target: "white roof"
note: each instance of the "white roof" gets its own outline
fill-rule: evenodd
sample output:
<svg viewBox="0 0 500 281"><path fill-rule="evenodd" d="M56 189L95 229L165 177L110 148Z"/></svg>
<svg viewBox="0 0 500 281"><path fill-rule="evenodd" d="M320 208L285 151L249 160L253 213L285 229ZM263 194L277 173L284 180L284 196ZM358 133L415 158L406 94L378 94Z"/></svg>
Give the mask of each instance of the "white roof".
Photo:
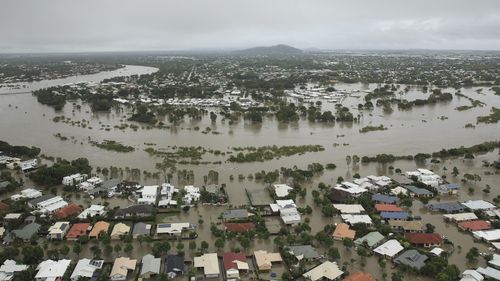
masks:
<svg viewBox="0 0 500 281"><path fill-rule="evenodd" d="M69 266L71 262L71 260L67 259L65 259L57 261L51 260L50 259L40 263L37 267L38 272L35 277L35 279L41 278L45 279L46 278L50 280L58 277L62 277Z"/></svg>
<svg viewBox="0 0 500 281"><path fill-rule="evenodd" d="M73 271L70 278L73 280L78 280L79 277L84 277L91 278L96 270L102 268L104 260L93 260L85 258L79 260Z"/></svg>
<svg viewBox="0 0 500 281"><path fill-rule="evenodd" d="M429 252L437 256L439 256L445 251L442 248L436 247L434 248Z"/></svg>
<svg viewBox="0 0 500 281"><path fill-rule="evenodd" d="M492 259L489 261L488 262L489 265L491 265L495 267L500 267L500 255L496 254L493 254Z"/></svg>
<svg viewBox="0 0 500 281"><path fill-rule="evenodd" d="M404 188L400 186L398 186L392 189L391 190L391 194L396 195L402 194L405 195L408 193L407 189Z"/></svg>
<svg viewBox="0 0 500 281"><path fill-rule="evenodd" d="M344 272L340 270L336 262L326 261L325 262L309 271L303 274L303 277L307 278L313 281L318 280L322 280L320 279L325 278L328 280L335 280L341 276Z"/></svg>
<svg viewBox="0 0 500 281"><path fill-rule="evenodd" d="M485 276L485 277L497 280L500 280L500 271L491 267L481 268L483 267L478 267L477 269L477 273L478 272Z"/></svg>
<svg viewBox="0 0 500 281"><path fill-rule="evenodd" d="M346 214L358 214L364 212L365 210L363 206L359 204L334 204L333 207L341 212L341 213Z"/></svg>
<svg viewBox="0 0 500 281"><path fill-rule="evenodd" d="M405 248L397 241L398 240L392 239L386 242L380 246L374 249L374 252L384 256L393 257Z"/></svg>
<svg viewBox="0 0 500 281"><path fill-rule="evenodd" d="M344 221L349 224L352 225L360 223L367 224L372 224L372 220L370 216L369 215L365 215L353 214L355 215L349 214L342 214L341 216L343 220Z"/></svg>
<svg viewBox="0 0 500 281"><path fill-rule="evenodd" d="M61 222L57 222L52 225L48 230L49 234L61 234L68 230L69 226L69 222L67 221L63 221Z"/></svg>
<svg viewBox="0 0 500 281"><path fill-rule="evenodd" d="M219 264L218 260L217 253L208 253L198 257L194 257L194 265L197 269L198 268L202 267L205 275L216 275L220 274Z"/></svg>
<svg viewBox="0 0 500 281"><path fill-rule="evenodd" d="M22 196L28 198L37 198L42 196L42 192L38 190L32 188L29 188L22 190L21 193Z"/></svg>
<svg viewBox="0 0 500 281"><path fill-rule="evenodd" d="M291 199L287 199L289 200L276 200L276 203L270 204L270 206L273 212L277 212L282 208L291 207L295 207L296 209L296 205L295 202Z"/></svg>
<svg viewBox="0 0 500 281"><path fill-rule="evenodd" d="M5 215L4 219L9 220L13 220L18 219L23 215L20 213L9 213Z"/></svg>
<svg viewBox="0 0 500 281"><path fill-rule="evenodd" d="M479 218L473 213L469 212L469 213L450 214L445 214L444 217L454 221L460 222L461 221L466 221L475 220Z"/></svg>
<svg viewBox="0 0 500 281"><path fill-rule="evenodd" d="M285 184L276 184L273 186L277 197L284 197L288 196L290 191L294 189L293 188Z"/></svg>
<svg viewBox="0 0 500 281"><path fill-rule="evenodd" d="M298 208L281 208L280 211L280 215L282 219L285 224L292 224L300 222L301 218L301 217L297 209Z"/></svg>
<svg viewBox="0 0 500 281"><path fill-rule="evenodd" d="M153 185L151 186L144 186L141 191L143 197L144 196L156 196L158 189L159 186L157 185Z"/></svg>
<svg viewBox="0 0 500 281"><path fill-rule="evenodd" d="M478 231L474 231L472 232L473 236L477 238L482 239L489 241L495 241L500 240L500 229L492 229L494 230Z"/></svg>
<svg viewBox="0 0 500 281"><path fill-rule="evenodd" d="M164 233L171 234L181 234L184 229L188 229L192 226L191 225L190 223L161 223L163 224L158 224L157 227L156 233L159 234L166 234Z"/></svg>
<svg viewBox="0 0 500 281"><path fill-rule="evenodd" d="M105 206L99 205L91 205L91 206L83 211L78 216L78 218L83 219L87 218L90 214L90 217L93 217L100 214L104 213L105 209Z"/></svg>
<svg viewBox="0 0 500 281"><path fill-rule="evenodd" d="M469 269L470 270L465 270L462 274L462 279L461 277L460 281L480 281L484 280L484 277L479 273L475 270Z"/></svg>
<svg viewBox="0 0 500 281"><path fill-rule="evenodd" d="M472 210L488 210L496 208L496 206L489 202L482 200L470 200L463 203L461 204L468 208Z"/></svg>
<svg viewBox="0 0 500 281"><path fill-rule="evenodd" d="M24 271L24 270L28 269L29 266L28 265L16 264L16 261L8 259L7 260L6 259L1 267L0 265L0 273L5 273L12 274L16 272Z"/></svg>
<svg viewBox="0 0 500 281"><path fill-rule="evenodd" d="M343 182L341 185L339 184L334 187L334 189L335 189L347 192L351 194L357 195L368 191L366 188L363 188L355 184L349 183L349 185L345 184L349 182ZM348 186L347 188L343 186Z"/></svg>

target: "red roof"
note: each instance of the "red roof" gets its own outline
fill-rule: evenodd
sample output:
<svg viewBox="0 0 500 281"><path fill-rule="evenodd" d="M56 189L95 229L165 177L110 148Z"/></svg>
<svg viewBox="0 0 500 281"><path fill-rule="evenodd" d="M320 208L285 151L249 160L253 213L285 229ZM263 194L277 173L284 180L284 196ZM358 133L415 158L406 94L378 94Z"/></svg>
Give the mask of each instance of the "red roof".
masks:
<svg viewBox="0 0 500 281"><path fill-rule="evenodd" d="M250 230L255 228L255 224L251 222L247 222L249 223L224 223L224 224L226 231L241 233L243 232L247 232Z"/></svg>
<svg viewBox="0 0 500 281"><path fill-rule="evenodd" d="M477 220L473 221L465 221L458 223L458 225L461 229L473 231L486 230L490 229L491 227L491 223L488 221L480 220Z"/></svg>
<svg viewBox="0 0 500 281"><path fill-rule="evenodd" d="M0 202L0 210L5 211L9 209L10 207L9 205L3 202Z"/></svg>
<svg viewBox="0 0 500 281"><path fill-rule="evenodd" d="M240 253L229 252L223 254L223 260L224 268L225 270L232 269L238 269L238 266L233 262L237 260L239 261L247 263L246 257L244 254Z"/></svg>
<svg viewBox="0 0 500 281"><path fill-rule="evenodd" d="M405 236L412 244L422 245L425 244L434 244L432 245L442 244L443 239L441 235L436 233L406 233Z"/></svg>
<svg viewBox="0 0 500 281"><path fill-rule="evenodd" d="M343 281L376 281L376 280L371 274L367 272L363 272L359 271L352 274L351 274L342 280Z"/></svg>
<svg viewBox="0 0 500 281"><path fill-rule="evenodd" d="M72 203L63 208L62 208L59 210L54 214L56 218L62 219L67 218L71 216L79 214L81 212L81 208L77 205L73 203Z"/></svg>
<svg viewBox="0 0 500 281"><path fill-rule="evenodd" d="M90 224L88 223L77 223L73 225L72 226L66 235L66 239L75 239L81 236L87 235L86 234L88 227L89 229Z"/></svg>
<svg viewBox="0 0 500 281"><path fill-rule="evenodd" d="M378 212L402 212L403 210L403 209L396 205L392 204L376 204L375 207Z"/></svg>

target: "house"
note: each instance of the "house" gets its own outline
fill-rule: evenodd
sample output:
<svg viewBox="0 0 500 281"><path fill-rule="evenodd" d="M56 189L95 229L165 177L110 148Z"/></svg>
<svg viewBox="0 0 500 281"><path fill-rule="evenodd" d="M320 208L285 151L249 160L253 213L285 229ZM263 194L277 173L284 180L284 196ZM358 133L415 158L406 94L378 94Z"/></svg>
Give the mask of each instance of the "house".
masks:
<svg viewBox="0 0 500 281"><path fill-rule="evenodd" d="M184 223L167 223L157 224L156 230L156 234L159 235L177 236L181 236L184 232L191 230L195 228L195 226L190 223L186 222Z"/></svg>
<svg viewBox="0 0 500 281"><path fill-rule="evenodd" d="M223 217L223 221L244 220L248 219L253 214L249 213L246 209L235 209L231 210L228 210L223 212L222 217Z"/></svg>
<svg viewBox="0 0 500 281"><path fill-rule="evenodd" d="M75 216L81 212L81 208L76 204L72 203L58 210L54 213L54 216L58 219L65 219L70 217Z"/></svg>
<svg viewBox="0 0 500 281"><path fill-rule="evenodd" d="M80 237L88 235L87 234L87 232L90 227L90 224L88 223L75 223L77 224L73 224L69 230L66 235L66 240L70 240L68 241L74 240L78 240Z"/></svg>
<svg viewBox="0 0 500 281"><path fill-rule="evenodd" d="M47 238L53 240L62 240L68 231L70 227L70 223L66 221L67 222L57 222L52 225L48 230L48 233Z"/></svg>
<svg viewBox="0 0 500 281"><path fill-rule="evenodd" d="M434 195L432 192L426 189L410 185L407 185L406 188L410 194L411 196L418 197L422 197L426 198L433 197Z"/></svg>
<svg viewBox="0 0 500 281"><path fill-rule="evenodd" d="M74 186L79 184L83 182L87 179L87 175L86 174L82 174L78 173L72 175L63 177L62 184L66 186Z"/></svg>
<svg viewBox="0 0 500 281"><path fill-rule="evenodd" d="M142 222L139 222L135 224L132 231L132 238L136 239L139 236L144 236L142 237L150 236L151 234L151 224L147 224Z"/></svg>
<svg viewBox="0 0 500 281"><path fill-rule="evenodd" d="M43 202L47 200L49 200L57 196L53 195L54 194L45 194L47 195L43 195L35 197L27 202L28 207L32 208L33 209L39 208L38 205L38 203Z"/></svg>
<svg viewBox="0 0 500 281"><path fill-rule="evenodd" d="M443 244L443 239L441 235L436 233L407 233L406 232L405 237L411 244L415 246L432 247L439 247Z"/></svg>
<svg viewBox="0 0 500 281"><path fill-rule="evenodd" d="M111 271L110 276L110 280L116 281L125 280L127 279L128 272L131 271L135 270L136 265L137 261L136 259L131 259L127 257L118 257L120 258L116 258Z"/></svg>
<svg viewBox="0 0 500 281"><path fill-rule="evenodd" d="M494 230L477 231L473 231L472 233L474 237L474 238L484 240L489 242L496 241L500 240L500 229L492 229Z"/></svg>
<svg viewBox="0 0 500 281"><path fill-rule="evenodd" d="M259 271L270 271L272 267L272 263L282 262L282 258L280 254L281 253L269 253L263 250L259 250L254 252L254 256L255 262Z"/></svg>
<svg viewBox="0 0 500 281"><path fill-rule="evenodd" d="M365 224L370 225L372 224L372 220L370 216L365 214L362 215L358 214L342 214L341 217L343 221L351 225L360 224Z"/></svg>
<svg viewBox="0 0 500 281"><path fill-rule="evenodd" d="M127 225L123 223L118 223L114 225L114 226L111 233L110 238L114 240L117 240L124 236L128 235L130 232L130 226Z"/></svg>
<svg viewBox="0 0 500 281"><path fill-rule="evenodd" d="M301 260L311 261L319 258L320 256L316 249L310 245L300 245L296 246L288 246L286 247L289 253L293 254L296 258L296 259L300 261Z"/></svg>
<svg viewBox="0 0 500 281"><path fill-rule="evenodd" d="M496 208L497 207L493 204L489 202L482 200L470 200L463 203L461 204L473 212L476 211L483 211L492 210Z"/></svg>
<svg viewBox="0 0 500 281"><path fill-rule="evenodd" d="M174 195L178 193L179 189L176 188L172 185L168 183L164 183L161 185L160 192L160 199L157 206L162 207L173 206L177 206L177 202L174 197Z"/></svg>
<svg viewBox="0 0 500 281"><path fill-rule="evenodd" d="M204 273L205 278L219 278L220 274L219 263L218 258L216 253L206 253L201 256L198 257L194 257L194 267L197 268L202 268Z"/></svg>
<svg viewBox="0 0 500 281"><path fill-rule="evenodd" d="M341 280L344 281L378 281L370 274L371 273L359 271L349 275L343 279Z"/></svg>
<svg viewBox="0 0 500 281"><path fill-rule="evenodd" d="M170 279L172 279L178 276L182 276L182 275L186 274L187 271L183 256L173 255L168 255L166 259L165 260L166 265L165 270L165 272Z"/></svg>
<svg viewBox="0 0 500 281"><path fill-rule="evenodd" d="M29 199L34 199L42 196L42 192L33 188L26 188L28 189L21 190L20 194L18 194L11 196L11 200L16 201L17 201L20 199L26 198Z"/></svg>
<svg viewBox="0 0 500 281"><path fill-rule="evenodd" d="M385 220L408 220L409 216L409 213L404 211L402 212L382 212L380 213L380 217Z"/></svg>
<svg viewBox="0 0 500 281"><path fill-rule="evenodd" d="M145 186L141 189L137 191L139 198L137 199L137 203L139 204L143 204L156 205L157 201L158 190L159 186L157 185L154 185L150 186Z"/></svg>
<svg viewBox="0 0 500 281"><path fill-rule="evenodd" d="M188 185L184 187L184 190L186 193L183 198L184 203L188 205L190 205L197 201L199 201L201 197L200 189L201 188L190 185Z"/></svg>
<svg viewBox="0 0 500 281"><path fill-rule="evenodd" d="M255 229L255 223L251 222L245 223L237 223L225 222L223 223L224 227L224 230L229 232L240 233L245 233L251 230Z"/></svg>
<svg viewBox="0 0 500 281"><path fill-rule="evenodd" d="M17 274L28 269L29 267L28 265L18 264L14 260L6 259L3 264L3 265L0 266L0 281L7 281L14 280L16 274Z"/></svg>
<svg viewBox="0 0 500 281"><path fill-rule="evenodd" d="M454 184L450 183L450 184L439 185L436 189L439 195L457 195L459 190L460 190L460 185L458 184Z"/></svg>
<svg viewBox="0 0 500 281"><path fill-rule="evenodd" d="M417 250L412 249L404 252L396 258L394 259L394 263L399 264L397 265L402 264L414 269L419 270L425 265L425 261L429 258L425 255L420 254Z"/></svg>
<svg viewBox="0 0 500 281"><path fill-rule="evenodd" d="M375 203L390 204L394 204L398 202L399 200L400 199L396 196L392 196L378 193L373 195L372 196L372 201L377 202Z"/></svg>
<svg viewBox="0 0 500 281"><path fill-rule="evenodd" d="M79 219L86 219L91 218L97 216L105 216L107 212L105 206L99 205L91 205L90 207L81 212L78 216Z"/></svg>
<svg viewBox="0 0 500 281"><path fill-rule="evenodd" d="M37 234L41 227L41 225L33 222L33 223L28 224L19 229L17 229L12 232L14 236L20 239L25 241L29 241L33 236Z"/></svg>
<svg viewBox="0 0 500 281"><path fill-rule="evenodd" d="M300 223L301 219L300 213L299 213L297 208L293 207L289 207L291 208L281 208L280 211L280 216L282 220L285 225L297 225Z"/></svg>
<svg viewBox="0 0 500 281"><path fill-rule="evenodd" d="M143 257L142 261L142 265L140 275L141 278L143 278L147 279L157 275L160 273L161 259L162 258L155 258L153 255L149 254Z"/></svg>
<svg viewBox="0 0 500 281"><path fill-rule="evenodd" d="M435 256L441 256L441 255L444 251L443 249L439 247L437 247L433 248L433 249L429 251L429 253L434 255Z"/></svg>
<svg viewBox="0 0 500 281"><path fill-rule="evenodd" d="M479 267L475 270L479 273L486 277L486 280L500 280L500 270L495 269L491 267L485 267L487 268Z"/></svg>
<svg viewBox="0 0 500 281"><path fill-rule="evenodd" d="M494 268L499 269L500 267L500 255L496 254L493 254L491 260L488 261L488 265L492 266Z"/></svg>
<svg viewBox="0 0 500 281"><path fill-rule="evenodd" d="M444 216L446 220L455 221L453 222L469 221L476 220L478 219L477 215L471 212L467 213L451 214L445 214Z"/></svg>
<svg viewBox="0 0 500 281"><path fill-rule="evenodd" d="M460 281L483 281L484 279L484 278L480 273L475 270L474 270L468 269L470 270L465 270L462 274Z"/></svg>
<svg viewBox="0 0 500 281"><path fill-rule="evenodd" d="M433 211L441 212L449 214L450 213L460 213L464 212L465 208L458 202L445 202L441 203L430 203L425 206L430 210Z"/></svg>
<svg viewBox="0 0 500 281"><path fill-rule="evenodd" d="M373 231L360 238L356 239L354 242L355 245L359 246L366 245L370 248L372 248L378 245L381 241L385 239L385 237L380 233L376 231Z"/></svg>
<svg viewBox="0 0 500 281"><path fill-rule="evenodd" d="M402 195L405 196L408 194L408 190L400 186L398 186L396 187L392 189L391 189L390 193L396 196Z"/></svg>
<svg viewBox="0 0 500 281"><path fill-rule="evenodd" d="M355 237L356 231L350 229L348 224L343 223L339 223L336 227L332 235L333 239L336 240L342 240L346 239L353 240Z"/></svg>
<svg viewBox="0 0 500 281"><path fill-rule="evenodd" d="M429 170L425 169L417 169L417 171L410 171L405 173L405 175L409 178L415 179L421 183L434 188L438 187L443 182L442 177Z"/></svg>
<svg viewBox="0 0 500 281"><path fill-rule="evenodd" d="M4 216L4 220L9 221L15 221L20 220L23 215L22 213L9 213Z"/></svg>
<svg viewBox="0 0 500 281"><path fill-rule="evenodd" d="M89 234L89 238L98 238L101 233L107 234L109 230L110 224L106 222L103 221L99 221L95 223Z"/></svg>
<svg viewBox="0 0 500 281"><path fill-rule="evenodd" d="M114 214L114 217L118 219L128 218L133 217L149 217L153 215L154 207L150 205L133 205L128 207L116 210Z"/></svg>
<svg viewBox="0 0 500 281"><path fill-rule="evenodd" d="M489 221L481 220L476 220L472 221L467 221L459 222L457 225L459 228L465 231L476 231L487 230L491 229L491 224Z"/></svg>
<svg viewBox="0 0 500 281"><path fill-rule="evenodd" d="M375 208L377 212L403 212L403 209L396 205L392 204L387 204L383 203L385 204L375 204Z"/></svg>
<svg viewBox="0 0 500 281"><path fill-rule="evenodd" d="M274 192L277 198L283 198L288 196L291 190L292 192L293 188L285 184L274 184L273 186Z"/></svg>
<svg viewBox="0 0 500 281"><path fill-rule="evenodd" d="M246 256L244 254L240 253L229 252L223 254L223 264L227 279L233 279L231 278L239 279L240 277L240 273L242 272L246 273L249 269L249 266L246 260Z"/></svg>
<svg viewBox="0 0 500 281"><path fill-rule="evenodd" d="M56 261L50 259L41 262L36 269L38 271L35 277L35 281L51 281L62 280L63 277L71 262L71 260L67 259Z"/></svg>
<svg viewBox="0 0 500 281"><path fill-rule="evenodd" d="M334 187L333 188L337 190L343 191L347 193L352 197L358 197L362 194L368 191L366 188L361 187L358 185L353 183L347 182L343 182L340 184L338 184Z"/></svg>
<svg viewBox="0 0 500 281"><path fill-rule="evenodd" d="M344 273L344 272L340 270L336 262L327 261L323 262L323 263L307 272L303 274L303 277L307 279L308 280L314 281L319 280L338 280Z"/></svg>
<svg viewBox="0 0 500 281"><path fill-rule="evenodd" d="M90 179L88 180L89 186L85 186L80 185L80 188L84 188L88 190L87 193L91 195L92 196L96 196L100 195L104 197L112 197L115 193L117 189L118 185L122 182L120 180L112 179L104 181L96 177L95 182L91 182ZM95 186L92 189L91 186Z"/></svg>
<svg viewBox="0 0 500 281"><path fill-rule="evenodd" d="M39 212L45 214L51 214L64 207L68 205L68 203L60 196L55 196L51 194L48 194L28 201L28 205L29 207L34 209L38 209Z"/></svg>
<svg viewBox="0 0 500 281"><path fill-rule="evenodd" d="M78 281L82 279L82 278L86 278L90 279L95 276L97 270L98 270L102 269L104 262L104 260L96 260L84 258L79 260L74 269L70 277L71 281Z"/></svg>
<svg viewBox="0 0 500 281"><path fill-rule="evenodd" d="M341 214L360 214L365 212L365 210L363 206L359 204L333 204L333 207L338 210L339 210Z"/></svg>
<svg viewBox="0 0 500 281"><path fill-rule="evenodd" d="M413 221L390 220L388 223L394 230L399 230L405 232L414 233L423 232L424 230L424 224L420 221L413 220Z"/></svg>
<svg viewBox="0 0 500 281"><path fill-rule="evenodd" d="M351 199L351 197L349 193L345 191L336 189L335 188L331 188L329 194L328 198L329 198L331 202L336 203L345 203L350 201Z"/></svg>
<svg viewBox="0 0 500 281"><path fill-rule="evenodd" d="M393 239L391 239L374 249L373 251L378 254L385 257L390 259L394 258L397 254L403 250L404 248L397 240Z"/></svg>

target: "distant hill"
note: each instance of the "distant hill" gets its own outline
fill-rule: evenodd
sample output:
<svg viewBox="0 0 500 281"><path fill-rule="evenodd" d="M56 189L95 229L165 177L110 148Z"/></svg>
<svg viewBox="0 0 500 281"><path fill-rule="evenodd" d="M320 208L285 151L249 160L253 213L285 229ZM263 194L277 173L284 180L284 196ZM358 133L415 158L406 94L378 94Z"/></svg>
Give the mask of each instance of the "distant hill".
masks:
<svg viewBox="0 0 500 281"><path fill-rule="evenodd" d="M232 52L235 54L242 55L289 55L302 54L303 52L301 49L295 48L287 45L281 44L277 45L271 46L264 46L245 49Z"/></svg>

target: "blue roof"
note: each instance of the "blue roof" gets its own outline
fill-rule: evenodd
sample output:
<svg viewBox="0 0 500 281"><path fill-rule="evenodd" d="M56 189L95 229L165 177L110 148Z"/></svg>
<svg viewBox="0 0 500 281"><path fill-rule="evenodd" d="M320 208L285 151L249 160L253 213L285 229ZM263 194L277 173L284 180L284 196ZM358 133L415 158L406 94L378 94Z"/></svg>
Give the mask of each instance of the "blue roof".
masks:
<svg viewBox="0 0 500 281"><path fill-rule="evenodd" d="M386 195L378 193L372 196L372 200L374 201L386 203L391 204L396 203L398 200L398 198L399 197Z"/></svg>
<svg viewBox="0 0 500 281"><path fill-rule="evenodd" d="M427 207L434 210L441 211L446 211L450 212L453 211L457 211L464 210L464 207L458 202L445 202L443 203L433 203L427 204Z"/></svg>
<svg viewBox="0 0 500 281"><path fill-rule="evenodd" d="M408 212L381 212L380 215L383 219L404 219L404 220L408 219L409 215Z"/></svg>
<svg viewBox="0 0 500 281"><path fill-rule="evenodd" d="M443 187L450 190L458 190L460 189L460 185L459 184L449 183L451 184L446 184L441 186Z"/></svg>

